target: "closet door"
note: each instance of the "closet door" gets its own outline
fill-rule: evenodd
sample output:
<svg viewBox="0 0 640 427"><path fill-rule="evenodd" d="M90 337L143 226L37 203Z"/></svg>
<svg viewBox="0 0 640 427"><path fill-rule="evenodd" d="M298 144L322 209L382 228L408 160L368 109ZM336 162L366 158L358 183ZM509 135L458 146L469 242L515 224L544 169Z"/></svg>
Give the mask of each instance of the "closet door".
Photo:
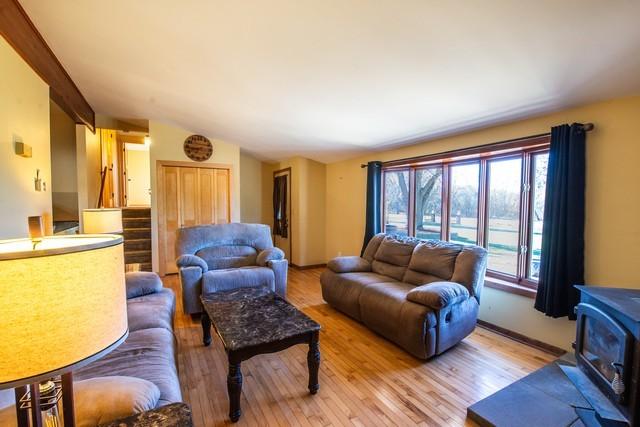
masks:
<svg viewBox="0 0 640 427"><path fill-rule="evenodd" d="M228 169L215 169L215 223L219 224L230 223L230 174Z"/></svg>
<svg viewBox="0 0 640 427"><path fill-rule="evenodd" d="M180 201L181 227L187 227L197 225L199 224L199 183L198 168L182 167L179 168L180 180Z"/></svg>
<svg viewBox="0 0 640 427"><path fill-rule="evenodd" d="M161 268L161 273L168 274L177 273L175 249L176 231L180 225L180 205L179 201L180 187L180 168L166 166L162 168L161 181L161 188L162 206L159 206L159 249L162 253L162 261L164 264Z"/></svg>
<svg viewBox="0 0 640 427"><path fill-rule="evenodd" d="M215 169L209 169L202 168L198 169L199 181L199 191L198 189L199 197L198 201L199 207L199 224L212 224L216 223L216 208L215 204L216 200L215 185L216 185L215 174Z"/></svg>

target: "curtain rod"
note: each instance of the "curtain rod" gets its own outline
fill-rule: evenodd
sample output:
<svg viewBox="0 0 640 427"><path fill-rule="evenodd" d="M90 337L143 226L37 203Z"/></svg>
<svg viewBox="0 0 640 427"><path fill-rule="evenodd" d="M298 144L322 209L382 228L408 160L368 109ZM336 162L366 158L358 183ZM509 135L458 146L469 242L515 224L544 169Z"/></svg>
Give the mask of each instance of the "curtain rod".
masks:
<svg viewBox="0 0 640 427"><path fill-rule="evenodd" d="M491 146L505 144L523 140L538 138L548 136L550 136L550 132L540 134L523 137L507 140L497 142L488 144L465 148L464 150L483 147L489 147ZM413 157L404 158L392 160L386 162L382 162L383 166L390 163L396 163L405 161L410 162L408 161L419 159L426 156L415 156ZM593 123L588 123L584 124L580 124L585 132L592 131L595 127ZM459 148L455 150L445 151L446 152L433 153L434 156L439 155L444 155L449 153L453 153L461 151ZM365 164L361 164L361 168L365 168L369 165Z"/></svg>

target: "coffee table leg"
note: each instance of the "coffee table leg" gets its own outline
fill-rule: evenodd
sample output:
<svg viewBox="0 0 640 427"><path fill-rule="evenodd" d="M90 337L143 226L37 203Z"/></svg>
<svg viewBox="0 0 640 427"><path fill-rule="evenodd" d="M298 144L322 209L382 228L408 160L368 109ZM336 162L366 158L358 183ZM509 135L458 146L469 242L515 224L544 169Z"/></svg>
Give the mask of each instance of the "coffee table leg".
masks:
<svg viewBox="0 0 640 427"><path fill-rule="evenodd" d="M308 387L311 394L316 394L319 389L318 373L319 371L320 362L319 339L318 332L313 332L309 344L309 349L308 353L307 358L309 373L309 383Z"/></svg>
<svg viewBox="0 0 640 427"><path fill-rule="evenodd" d="M203 331L203 343L206 347L210 345L212 340L211 333L211 321L206 311L203 311L201 318L202 327Z"/></svg>
<svg viewBox="0 0 640 427"><path fill-rule="evenodd" d="M232 363L229 359L229 368L227 380L228 394L230 406L229 409L229 417L232 422L237 422L241 415L240 401L243 378L241 371L241 366L240 362L236 363Z"/></svg>

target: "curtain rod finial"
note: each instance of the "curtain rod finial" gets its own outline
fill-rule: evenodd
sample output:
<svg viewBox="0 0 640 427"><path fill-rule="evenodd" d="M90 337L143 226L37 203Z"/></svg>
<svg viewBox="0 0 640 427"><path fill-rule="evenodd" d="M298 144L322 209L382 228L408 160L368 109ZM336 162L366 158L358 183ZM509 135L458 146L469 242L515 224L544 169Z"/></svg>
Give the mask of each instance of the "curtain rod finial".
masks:
<svg viewBox="0 0 640 427"><path fill-rule="evenodd" d="M585 132L592 131L594 128L594 124L592 123L587 123L582 125L583 129Z"/></svg>
<svg viewBox="0 0 640 427"><path fill-rule="evenodd" d="M361 164L361 168L365 168L369 166L366 164Z"/></svg>

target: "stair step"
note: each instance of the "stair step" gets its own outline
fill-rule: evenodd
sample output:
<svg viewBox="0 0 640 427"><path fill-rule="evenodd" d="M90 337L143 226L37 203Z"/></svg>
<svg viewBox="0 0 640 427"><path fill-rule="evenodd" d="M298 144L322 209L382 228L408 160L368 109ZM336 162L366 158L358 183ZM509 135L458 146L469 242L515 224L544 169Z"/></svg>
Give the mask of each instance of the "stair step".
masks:
<svg viewBox="0 0 640 427"><path fill-rule="evenodd" d="M151 218L151 212L150 208L143 207L139 208L132 207L128 208L122 208L122 218Z"/></svg>
<svg viewBox="0 0 640 427"><path fill-rule="evenodd" d="M138 269L133 271L152 271L152 265L149 261L149 263L129 263L126 265L135 265L137 268Z"/></svg>
<svg viewBox="0 0 640 427"><path fill-rule="evenodd" d="M141 251L128 251L124 253L125 264L138 263L147 263L151 262L151 250L143 250Z"/></svg>
<svg viewBox="0 0 640 427"><path fill-rule="evenodd" d="M129 251L144 250L151 250L151 239L145 238L143 239L126 239L124 242L124 249L125 253Z"/></svg>
<svg viewBox="0 0 640 427"><path fill-rule="evenodd" d="M124 241L134 239L151 239L151 227L145 227L143 228L125 228L123 232Z"/></svg>
<svg viewBox="0 0 640 427"><path fill-rule="evenodd" d="M122 219L124 229L133 228L151 228L151 219L142 217L129 217Z"/></svg>

